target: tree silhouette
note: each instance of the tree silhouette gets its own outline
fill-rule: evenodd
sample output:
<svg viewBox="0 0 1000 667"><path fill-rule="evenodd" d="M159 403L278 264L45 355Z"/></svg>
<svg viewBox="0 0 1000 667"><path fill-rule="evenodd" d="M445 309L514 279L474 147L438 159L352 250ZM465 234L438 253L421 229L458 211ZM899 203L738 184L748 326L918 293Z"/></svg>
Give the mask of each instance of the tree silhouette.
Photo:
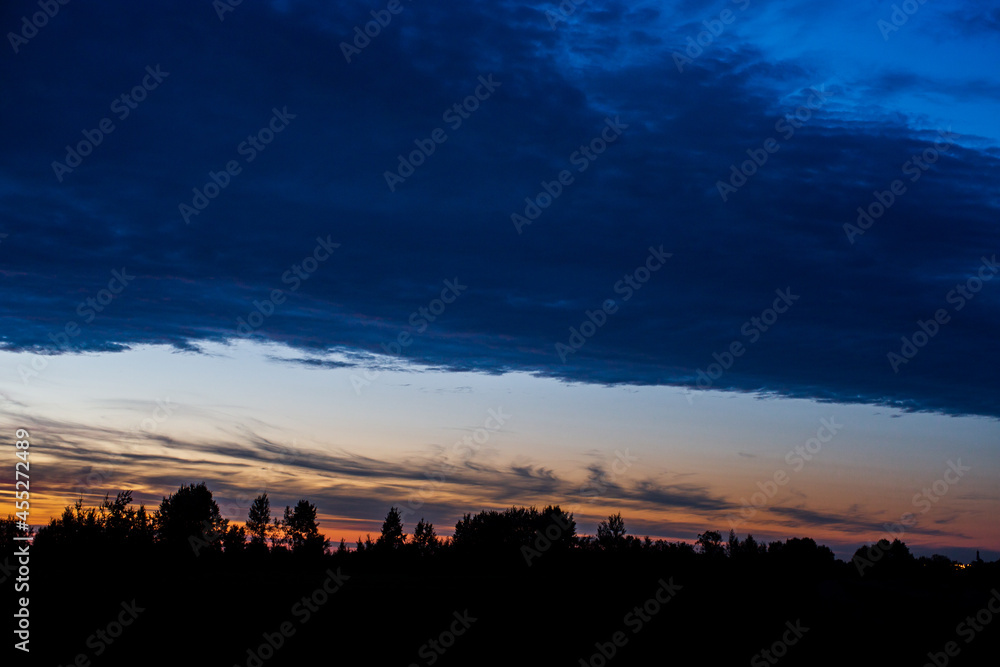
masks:
<svg viewBox="0 0 1000 667"><path fill-rule="evenodd" d="M741 552L745 557L754 558L766 552L766 548L762 544L758 544L751 534L748 534L741 545Z"/></svg>
<svg viewBox="0 0 1000 667"><path fill-rule="evenodd" d="M536 534L543 533L552 543L552 548L557 551L564 551L577 546L578 540L576 533L576 524L572 513L566 514L558 505L554 506L549 505L543 509L535 523L536 527ZM624 521L621 527L624 531Z"/></svg>
<svg viewBox="0 0 1000 667"><path fill-rule="evenodd" d="M321 555L328 545L328 541L318 533L317 508L305 499L299 501L293 511L291 507L286 506L283 519L281 524L285 534L285 538L293 553L302 554Z"/></svg>
<svg viewBox="0 0 1000 667"><path fill-rule="evenodd" d="M159 540L174 550L192 549L197 556L206 548L213 551L221 550L222 538L228 529L228 520L222 518L218 506L204 482L194 485L181 486L177 492L163 499L155 518L156 533Z"/></svg>
<svg viewBox="0 0 1000 667"><path fill-rule="evenodd" d="M507 551L516 551L522 547L533 543L537 528L545 529L538 520L539 514L535 508L511 508L500 512L493 510L483 511L473 515L467 513L456 525L452 542L458 550L497 553Z"/></svg>
<svg viewBox="0 0 1000 667"><path fill-rule="evenodd" d="M405 541L406 537L403 531L403 526L399 509L393 506L387 514L382 526L380 535L376 542L377 546L384 549L396 550L402 547Z"/></svg>
<svg viewBox="0 0 1000 667"><path fill-rule="evenodd" d="M102 539L103 528L100 521L97 508L83 509L82 499L78 499L72 506L66 506L59 519L51 519L47 530L40 536L43 542L47 541L66 546L76 546L84 548L95 548Z"/></svg>
<svg viewBox="0 0 1000 667"><path fill-rule="evenodd" d="M440 545L439 540L434 531L433 524L427 522L421 517L415 528L413 536L412 543L416 550L419 554L430 555L436 552Z"/></svg>
<svg viewBox="0 0 1000 667"><path fill-rule="evenodd" d="M597 530L597 542L600 547L607 550L618 548L624 545L626 531L623 519L620 512L613 515L609 515L608 519L599 523Z"/></svg>
<svg viewBox="0 0 1000 667"><path fill-rule="evenodd" d="M733 529L731 529L728 538L726 546L726 553L729 558L737 558L740 554L740 543Z"/></svg>
<svg viewBox="0 0 1000 667"><path fill-rule="evenodd" d="M10 554L16 543L13 538L34 535L35 529L31 526L26 530L17 527L18 519L9 513L6 519L0 519L0 554Z"/></svg>
<svg viewBox="0 0 1000 667"><path fill-rule="evenodd" d="M879 575L888 575L904 573L913 568L915 564L915 559L905 544L897 538L890 542L884 538L871 545L864 545L856 551L852 560L859 574L863 576L868 570L873 571Z"/></svg>
<svg viewBox="0 0 1000 667"><path fill-rule="evenodd" d="M246 530L250 537L250 541L252 545L266 547L268 537L272 532L270 508L270 503L267 494L263 493L255 498L248 511L248 519L246 523Z"/></svg>
<svg viewBox="0 0 1000 667"><path fill-rule="evenodd" d="M223 548L226 553L230 555L244 551L247 546L247 534L244 526L240 526L230 525L227 531L224 535L222 541Z"/></svg>
<svg viewBox="0 0 1000 667"><path fill-rule="evenodd" d="M133 605L156 610L157 618L128 629L131 645L152 645L163 630L179 636L192 621L192 603L210 586L211 614L194 620L221 636L265 637L246 627L247 619L260 616L266 629L292 608L315 613L323 598L307 592L343 579L352 590L330 602L326 624L334 622L356 643L393 648L384 632L401 618L417 624L406 633L413 637L440 637L449 607L474 615L482 608L512 619L502 630L516 633L526 599L543 606L537 610L551 636L570 636L591 626L593 609L618 609L623 598L641 601L653 593L652 586L683 585L672 612L680 636L700 647L715 640L714 651L742 660L777 638L773 633L791 618L822 618L839 644L858 630L856 609L877 608L883 612L852 652L889 630L901 636L912 627L949 629L966 614L980 608L1000 574L1000 561L970 567L939 555L914 560L904 542L883 540L858 549L859 558L867 559L861 580L855 564L836 559L830 549L804 537L771 542L766 549L749 534L741 541L733 530L726 539L711 529L699 535L697 544L627 535L621 512L605 517L585 549L576 537L573 516L556 506L485 510L457 521L454 540L438 540L434 526L422 516L407 540L399 508L389 508L377 548L372 536L358 539L358 550L349 552L344 539L334 553L321 553L317 508L304 499L286 510L279 521L292 553L282 545L256 555L243 553L256 534L259 545L271 531L270 508L263 493L253 504L246 528L229 524L213 541L219 550L183 562L172 548L178 545L191 555L188 529L202 540L204 520L211 527L222 523L205 485L191 485L169 496L151 519L126 490L86 508L80 500L39 531L31 548L46 576L32 579L32 595L45 602L48 614L68 628L93 609L114 609L126 595ZM14 519L0 520L0 585L18 576ZM292 649L307 656L328 649L329 634L319 626ZM723 603L735 590L754 600L754 622L746 623L745 608ZM989 664L996 654L986 636L975 641L985 659L969 652L974 664ZM121 578L97 586L90 574L110 563ZM481 641L473 631L464 647L497 651L493 633ZM204 664L231 664L232 650L221 650ZM662 659L662 641L656 644L657 655L636 654L636 661ZM397 650L400 664L413 653L412 643ZM916 646L903 657L920 660L925 647ZM159 652L189 648L155 644ZM552 654L538 664L555 664L559 656ZM163 665L183 662L160 655ZM440 599L428 600L428 590Z"/></svg>
<svg viewBox="0 0 1000 667"><path fill-rule="evenodd" d="M483 511L475 515L467 514L456 524L452 545L458 552L492 560L504 560L509 558L526 559L530 562L544 553L563 553L578 546L575 520L558 506L550 506L539 512L536 508L512 507L501 512L494 510Z"/></svg>
<svg viewBox="0 0 1000 667"><path fill-rule="evenodd" d="M52 518L41 537L43 543L57 544L63 547L99 551L119 550L129 546L148 550L154 543L155 516L148 514L143 505L137 509L132 507L132 491L123 491L118 493L113 502L107 494L99 507L83 508L82 499L70 506L66 506L60 518Z"/></svg>
<svg viewBox="0 0 1000 667"><path fill-rule="evenodd" d="M703 554L712 557L722 555L724 551L721 545L721 534L716 531L707 531L699 535L695 543L700 546Z"/></svg>

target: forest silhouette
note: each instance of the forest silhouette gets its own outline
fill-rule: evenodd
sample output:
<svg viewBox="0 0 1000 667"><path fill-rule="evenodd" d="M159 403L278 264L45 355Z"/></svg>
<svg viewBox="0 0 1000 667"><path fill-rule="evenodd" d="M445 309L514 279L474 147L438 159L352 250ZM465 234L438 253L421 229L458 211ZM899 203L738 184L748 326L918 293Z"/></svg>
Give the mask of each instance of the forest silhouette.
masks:
<svg viewBox="0 0 1000 667"><path fill-rule="evenodd" d="M915 557L900 539L863 545L846 563L808 537L768 542L706 529L693 544L631 536L620 512L601 521L594 536L579 535L573 515L554 505L466 513L444 537L422 517L408 534L398 507L389 507L379 534L333 545L321 534L315 505L304 499L278 512L265 492L253 500L242 526L223 518L210 490L201 483L181 486L154 510L135 504L129 490L90 508L78 501L31 535L32 657L51 665L180 664L254 667L347 661L391 665L594 665L659 664L696 659L714 664L839 664L875 660L890 664L981 664L1000 646L1000 620L985 623L981 610L1000 604L1000 563L977 560L966 566L943 556ZM0 559L14 552L14 536L24 534L10 517L0 522Z"/></svg>

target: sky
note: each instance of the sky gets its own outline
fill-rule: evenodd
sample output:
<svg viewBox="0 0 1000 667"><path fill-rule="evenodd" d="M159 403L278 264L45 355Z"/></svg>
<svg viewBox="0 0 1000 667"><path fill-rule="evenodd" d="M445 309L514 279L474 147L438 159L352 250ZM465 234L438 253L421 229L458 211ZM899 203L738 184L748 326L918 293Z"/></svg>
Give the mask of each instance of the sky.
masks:
<svg viewBox="0 0 1000 667"><path fill-rule="evenodd" d="M708 528L777 540L806 534L849 556L862 542L898 535L920 553L1000 557L1000 532L989 518L1000 507L995 332L999 324L998 231L1000 9L990 2L839 3L738 1L713 3L319 2L182 2L157 10L125 3L41 5L17 0L0 7L0 116L9 132L0 150L0 430L30 429L34 450L33 522L41 523L81 496L93 503L126 487L150 507L183 483L206 481L230 519L243 519L251 497L266 489L277 508L310 498L330 539L376 533L390 504L403 507L408 529L423 515L445 536L464 512L550 502L573 508L583 533L617 510L632 533L689 541Z"/></svg>

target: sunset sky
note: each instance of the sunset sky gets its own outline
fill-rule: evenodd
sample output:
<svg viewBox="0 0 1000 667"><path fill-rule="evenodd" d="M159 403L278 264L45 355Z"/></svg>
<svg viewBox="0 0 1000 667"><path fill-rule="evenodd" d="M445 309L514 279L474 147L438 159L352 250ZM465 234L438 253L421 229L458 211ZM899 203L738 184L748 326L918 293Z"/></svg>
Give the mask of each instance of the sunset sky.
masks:
<svg viewBox="0 0 1000 667"><path fill-rule="evenodd" d="M896 3L730 2L472 2L179 2L165 9L118 2L70 3L34 22L39 4L17 0L0 7L0 117L6 130L0 163L0 433L32 432L32 523L41 524L79 497L92 504L125 488L150 508L183 483L206 481L228 519L243 520L252 496L267 490L276 511L305 497L318 506L322 529L333 541L377 533L390 504L403 508L406 533L424 516L446 537L464 512L553 502L573 510L583 534L619 510L630 533L688 541L709 528L767 540L809 535L847 557L863 542L899 536L919 554L1000 557L1000 398L998 387L1000 168L1000 10L991 2ZM0 487L12 513L10 475Z"/></svg>

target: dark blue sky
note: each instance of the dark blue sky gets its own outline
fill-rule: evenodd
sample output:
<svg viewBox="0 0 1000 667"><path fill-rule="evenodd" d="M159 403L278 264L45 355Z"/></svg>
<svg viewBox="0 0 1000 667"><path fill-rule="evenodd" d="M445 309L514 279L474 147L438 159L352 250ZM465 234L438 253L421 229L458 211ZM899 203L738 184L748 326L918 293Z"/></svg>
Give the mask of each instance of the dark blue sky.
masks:
<svg viewBox="0 0 1000 667"><path fill-rule="evenodd" d="M588 1L557 22L554 3L477 2L400 4L349 2L242 3L220 17L209 1L175 3L168 9L113 2L69 3L33 34L21 21L39 10L35 2L8 2L0 12L0 26L31 39L6 38L0 65L0 112L6 129L0 175L3 346L10 350L58 348L50 335L70 328L69 345L103 351L142 342L187 347L237 336L237 324L279 288L283 300L252 334L311 351L379 352L406 331L401 356L439 367L490 372L519 369L572 380L697 386L700 374L736 342L743 351L712 387L996 416L1000 281L985 281L971 299L952 292L977 273L989 279L998 245L998 12L991 3L929 2L891 31L892 3L855 3L848 8L797 2L629 4ZM563 361L556 348L602 306L607 322ZM888 358L942 309L937 333L905 364ZM861 235L844 232L879 191L894 202ZM548 184L552 193L563 173L558 196L527 226L511 222ZM637 290L622 282L661 247L670 255ZM418 311L441 296L448 280L466 286L433 322ZM373 13L392 19L361 49L344 49ZM419 144L435 150L390 188L386 179ZM293 267L317 251L317 237L340 246L297 281ZM120 271L136 276L107 305L79 306L101 293ZM101 139L71 172L55 165L87 136ZM196 215L183 215L212 177L228 184ZM769 320L778 290L798 296L766 331L750 318ZM755 155L762 164L735 190L718 186Z"/></svg>

